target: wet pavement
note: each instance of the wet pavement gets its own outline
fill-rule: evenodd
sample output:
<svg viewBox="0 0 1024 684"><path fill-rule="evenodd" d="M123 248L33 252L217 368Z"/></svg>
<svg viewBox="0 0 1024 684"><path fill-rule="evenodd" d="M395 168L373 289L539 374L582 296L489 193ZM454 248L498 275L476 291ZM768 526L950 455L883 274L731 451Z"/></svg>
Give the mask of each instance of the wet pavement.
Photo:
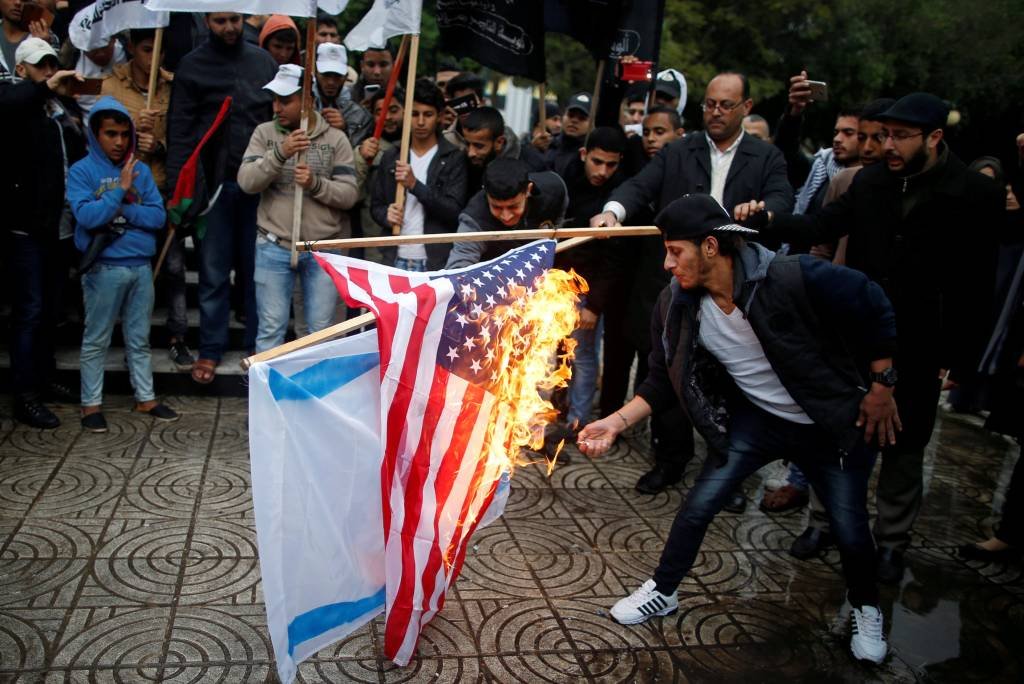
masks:
<svg viewBox="0 0 1024 684"><path fill-rule="evenodd" d="M509 681L869 681L1018 682L1024 680L1024 572L1019 565L985 564L956 559L956 546L988 536L1019 449L960 417L943 415L927 457L925 502L902 585L882 590L891 654L880 668L851 661L837 552L812 561L795 561L786 551L804 526L804 511L771 516L758 511L763 482L756 475L745 484L751 503L742 515L722 514L712 526L693 572L680 588L680 612L633 628L616 625L607 615L608 608L650 575L683 494L692 484L702 457L694 460L680 489L651 497L636 493L632 486L648 466L646 434L631 434L603 459L591 463L577 453L548 479L538 467L517 471L505 517L477 534L463 572L443 611L423 633L417 658L405 669L381 659L382 622L376 621L301 666L303 681L420 682ZM184 416L178 423L162 424L129 412L129 399L115 398L108 407L109 434L82 434L72 407L58 411L66 426L51 432L33 431L0 419L0 681L247 682L277 681L264 615L248 469L245 399L184 397L171 400Z"/></svg>

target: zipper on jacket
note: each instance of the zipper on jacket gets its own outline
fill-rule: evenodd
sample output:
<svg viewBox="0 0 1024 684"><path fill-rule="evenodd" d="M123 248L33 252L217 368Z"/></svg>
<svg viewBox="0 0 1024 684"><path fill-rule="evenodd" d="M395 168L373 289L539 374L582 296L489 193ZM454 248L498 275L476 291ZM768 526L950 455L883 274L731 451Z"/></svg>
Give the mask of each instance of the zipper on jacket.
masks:
<svg viewBox="0 0 1024 684"><path fill-rule="evenodd" d="M908 185L909 180L908 176L903 179L903 184L902 193L906 193Z"/></svg>

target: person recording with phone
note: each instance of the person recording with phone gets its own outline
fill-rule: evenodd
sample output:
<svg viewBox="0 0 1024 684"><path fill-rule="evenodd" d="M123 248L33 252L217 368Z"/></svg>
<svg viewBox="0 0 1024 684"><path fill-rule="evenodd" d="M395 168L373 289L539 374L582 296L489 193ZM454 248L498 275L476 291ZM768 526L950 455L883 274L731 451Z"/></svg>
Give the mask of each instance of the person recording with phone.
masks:
<svg viewBox="0 0 1024 684"><path fill-rule="evenodd" d="M44 401L78 402L78 394L54 382L55 359L54 350L55 328L61 313L62 288L67 272L73 221L65 196L65 170L86 153L82 112L70 96L72 83L80 82L82 77L71 70L59 70L57 53L47 41L30 35L19 44L13 59L14 80L0 80L0 119L6 131L17 131L18 135L9 135L3 150L8 163L0 164L0 201L5 209L2 231L5 273L9 276L11 309L10 322L11 383L14 396L13 416L20 422L38 429L54 429L61 423Z"/></svg>

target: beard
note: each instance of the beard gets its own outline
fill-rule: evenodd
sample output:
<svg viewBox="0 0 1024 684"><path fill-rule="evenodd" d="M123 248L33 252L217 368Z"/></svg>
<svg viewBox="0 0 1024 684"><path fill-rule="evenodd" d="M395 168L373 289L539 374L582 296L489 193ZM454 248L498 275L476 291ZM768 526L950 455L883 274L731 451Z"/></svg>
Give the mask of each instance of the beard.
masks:
<svg viewBox="0 0 1024 684"><path fill-rule="evenodd" d="M912 157L905 159L904 166L898 175L905 176L911 176L921 172L924 168L928 160L927 148L923 145Z"/></svg>

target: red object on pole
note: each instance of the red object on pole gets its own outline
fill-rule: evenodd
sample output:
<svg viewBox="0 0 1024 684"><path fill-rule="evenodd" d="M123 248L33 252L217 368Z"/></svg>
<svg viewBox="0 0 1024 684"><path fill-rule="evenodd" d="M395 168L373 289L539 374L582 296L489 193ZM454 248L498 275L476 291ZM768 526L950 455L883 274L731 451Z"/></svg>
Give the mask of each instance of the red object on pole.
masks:
<svg viewBox="0 0 1024 684"><path fill-rule="evenodd" d="M399 75L408 47L409 39L408 33L403 38L390 75L386 87L382 110L376 122L373 136L376 140L381 138L388 110L393 97L394 91Z"/></svg>

